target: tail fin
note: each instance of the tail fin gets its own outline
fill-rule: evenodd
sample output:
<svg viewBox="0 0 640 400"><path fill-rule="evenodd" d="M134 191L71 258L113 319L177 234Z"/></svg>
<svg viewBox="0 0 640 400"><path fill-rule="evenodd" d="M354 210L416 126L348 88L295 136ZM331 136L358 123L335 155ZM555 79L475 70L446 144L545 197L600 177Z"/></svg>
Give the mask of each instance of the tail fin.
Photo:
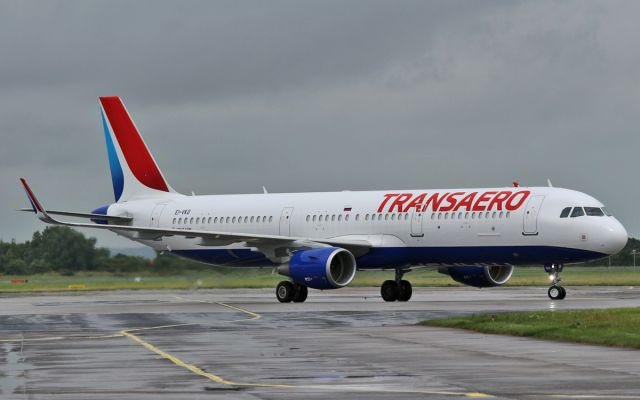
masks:
<svg viewBox="0 0 640 400"><path fill-rule="evenodd" d="M102 123L103 125L116 202L122 202L137 197L152 197L161 196L175 192L166 181L129 115L123 103L119 97L100 97Z"/></svg>

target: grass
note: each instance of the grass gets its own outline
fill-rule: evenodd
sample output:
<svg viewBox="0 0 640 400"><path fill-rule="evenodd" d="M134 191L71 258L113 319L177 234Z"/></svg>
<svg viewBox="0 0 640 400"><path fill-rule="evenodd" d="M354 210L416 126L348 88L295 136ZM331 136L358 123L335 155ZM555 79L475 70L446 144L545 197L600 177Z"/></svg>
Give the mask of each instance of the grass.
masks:
<svg viewBox="0 0 640 400"><path fill-rule="evenodd" d="M517 312L477 315L466 317L459 317L436 320L422 321L420 325L464 329L479 332L564 341L640 349L640 308L620 308L618 309L567 311Z"/></svg>
<svg viewBox="0 0 640 400"><path fill-rule="evenodd" d="M212 267L208 269L193 271L183 271L169 276L151 271L140 273L114 274L101 272L79 273L72 276L53 274L26 276L8 276L0 277L0 293L60 291L75 290L156 289L228 288L273 288L283 277L272 273L271 269L234 269ZM562 274L563 284L567 286L607 286L611 285L640 286L640 269L636 272L630 267L608 267L568 266ZM416 287L445 287L462 286L449 277L430 270L416 270L404 276ZM541 267L517 267L507 286L548 286L548 278ZM385 279L393 279L393 271L360 271L351 286L359 287L378 287ZM26 279L30 282L23 284L10 284L13 279Z"/></svg>

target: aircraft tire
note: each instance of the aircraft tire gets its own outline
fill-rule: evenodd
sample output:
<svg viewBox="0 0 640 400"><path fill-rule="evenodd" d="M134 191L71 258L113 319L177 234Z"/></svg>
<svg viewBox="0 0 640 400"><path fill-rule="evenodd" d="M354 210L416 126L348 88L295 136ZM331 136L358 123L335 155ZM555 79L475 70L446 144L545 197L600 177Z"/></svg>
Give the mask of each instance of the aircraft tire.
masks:
<svg viewBox="0 0 640 400"><path fill-rule="evenodd" d="M303 285L295 284L294 286L295 292L293 296L292 301L296 303L301 303L306 301L308 294L308 289L307 287Z"/></svg>
<svg viewBox="0 0 640 400"><path fill-rule="evenodd" d="M284 303L288 303L292 301L295 294L295 289L293 283L286 281L282 281L277 284L276 290L276 296L279 302Z"/></svg>
<svg viewBox="0 0 640 400"><path fill-rule="evenodd" d="M559 287L559 288L561 291L560 297L557 299L562 300L566 297L566 291L564 287L560 286Z"/></svg>
<svg viewBox="0 0 640 400"><path fill-rule="evenodd" d="M398 286L395 281L391 280L385 280L381 286L381 295L384 301L388 302L392 302L398 300L398 296L399 290Z"/></svg>
<svg viewBox="0 0 640 400"><path fill-rule="evenodd" d="M560 286L552 285L548 290L548 295L550 299L555 300L560 300L564 298L563 293L564 289ZM566 295L566 292L564 292L564 295Z"/></svg>
<svg viewBox="0 0 640 400"><path fill-rule="evenodd" d="M406 280L402 280L399 282L398 289L398 293L397 300L403 302L409 301L412 296L412 286L410 282Z"/></svg>

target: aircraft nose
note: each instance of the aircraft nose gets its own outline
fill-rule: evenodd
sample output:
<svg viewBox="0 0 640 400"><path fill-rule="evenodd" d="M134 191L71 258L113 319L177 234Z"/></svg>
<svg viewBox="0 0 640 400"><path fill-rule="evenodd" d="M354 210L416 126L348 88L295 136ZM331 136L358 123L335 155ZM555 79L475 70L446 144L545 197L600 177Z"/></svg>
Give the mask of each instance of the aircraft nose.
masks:
<svg viewBox="0 0 640 400"><path fill-rule="evenodd" d="M626 245L628 240L628 234L626 230L622 224L615 218L611 218L608 228L608 233L606 241L606 253L610 255L616 254L622 250Z"/></svg>

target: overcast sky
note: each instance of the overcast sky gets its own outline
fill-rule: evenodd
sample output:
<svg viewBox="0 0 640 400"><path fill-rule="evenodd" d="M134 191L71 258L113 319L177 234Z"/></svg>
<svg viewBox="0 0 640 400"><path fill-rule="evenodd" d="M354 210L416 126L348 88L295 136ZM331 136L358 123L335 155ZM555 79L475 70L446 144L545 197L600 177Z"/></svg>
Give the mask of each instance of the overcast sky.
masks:
<svg viewBox="0 0 640 400"><path fill-rule="evenodd" d="M179 192L200 194L255 193L264 185L272 192L505 186L517 179L524 185L545 185L548 177L554 185L585 191L605 203L635 237L640 236L638 161L640 140L640 1L605 1L343 1L110 1L0 1L0 239L24 241L44 225L28 214L13 211L28 204L16 178L26 177L47 208L86 211L114 201L98 107L98 95L121 95L170 184ZM132 242L91 231L103 246L132 247Z"/></svg>

